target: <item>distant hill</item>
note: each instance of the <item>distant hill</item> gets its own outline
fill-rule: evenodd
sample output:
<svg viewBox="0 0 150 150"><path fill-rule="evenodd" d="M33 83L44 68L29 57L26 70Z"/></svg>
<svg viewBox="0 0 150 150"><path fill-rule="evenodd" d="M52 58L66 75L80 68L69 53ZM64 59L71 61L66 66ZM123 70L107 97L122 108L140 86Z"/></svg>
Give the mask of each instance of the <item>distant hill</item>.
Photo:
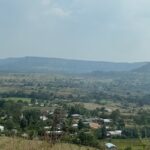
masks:
<svg viewBox="0 0 150 150"><path fill-rule="evenodd" d="M23 57L21 58L14 58L0 59L0 72L57 72L76 73L87 73L97 71L103 72L118 71L129 71L134 70L143 66L146 63L118 63L106 62L90 61L74 60L64 59L54 58L34 57Z"/></svg>
<svg viewBox="0 0 150 150"><path fill-rule="evenodd" d="M132 71L137 72L150 73L150 63L146 63L146 64Z"/></svg>

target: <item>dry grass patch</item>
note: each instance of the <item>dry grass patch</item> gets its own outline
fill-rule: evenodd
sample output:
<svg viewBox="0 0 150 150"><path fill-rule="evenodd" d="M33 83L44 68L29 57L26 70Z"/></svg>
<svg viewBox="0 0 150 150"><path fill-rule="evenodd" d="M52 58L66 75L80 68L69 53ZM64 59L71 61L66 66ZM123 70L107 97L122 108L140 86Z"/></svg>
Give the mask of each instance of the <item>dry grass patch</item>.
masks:
<svg viewBox="0 0 150 150"><path fill-rule="evenodd" d="M36 140L25 140L21 138L12 138L4 137L0 137L0 150L95 150L94 148L79 146L72 144L67 144L61 143L53 145L47 142L40 141Z"/></svg>

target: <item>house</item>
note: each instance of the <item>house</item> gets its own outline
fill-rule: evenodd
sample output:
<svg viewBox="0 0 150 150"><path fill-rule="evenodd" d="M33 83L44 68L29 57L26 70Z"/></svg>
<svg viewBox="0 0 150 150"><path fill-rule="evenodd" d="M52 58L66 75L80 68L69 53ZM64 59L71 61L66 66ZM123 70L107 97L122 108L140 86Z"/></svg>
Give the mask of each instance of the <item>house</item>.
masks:
<svg viewBox="0 0 150 150"><path fill-rule="evenodd" d="M22 133L24 134L20 135L24 138L28 138L30 136L26 133Z"/></svg>
<svg viewBox="0 0 150 150"><path fill-rule="evenodd" d="M92 123L89 123L90 128L95 129L97 129L101 127L98 123L90 122Z"/></svg>
<svg viewBox="0 0 150 150"><path fill-rule="evenodd" d="M29 103L28 106L33 106L33 104Z"/></svg>
<svg viewBox="0 0 150 150"><path fill-rule="evenodd" d="M54 114L53 110L52 112L49 112L49 115L53 115Z"/></svg>
<svg viewBox="0 0 150 150"><path fill-rule="evenodd" d="M3 120L5 120L7 117L7 115L5 115L0 118Z"/></svg>
<svg viewBox="0 0 150 150"><path fill-rule="evenodd" d="M64 133L61 131L46 131L46 134L51 135L62 135Z"/></svg>
<svg viewBox="0 0 150 150"><path fill-rule="evenodd" d="M16 129L12 129L12 132L15 134L19 133L18 132L18 130Z"/></svg>
<svg viewBox="0 0 150 150"><path fill-rule="evenodd" d="M47 130L53 128L50 126L45 126L44 129Z"/></svg>
<svg viewBox="0 0 150 150"><path fill-rule="evenodd" d="M0 132L3 132L4 130L4 126L0 125Z"/></svg>
<svg viewBox="0 0 150 150"><path fill-rule="evenodd" d="M41 102L40 107L44 107L44 103L42 103Z"/></svg>
<svg viewBox="0 0 150 150"><path fill-rule="evenodd" d="M48 120L48 118L47 117L43 115L44 116L40 116L40 119L44 121Z"/></svg>
<svg viewBox="0 0 150 150"><path fill-rule="evenodd" d="M73 129L74 128L78 128L78 124L72 124Z"/></svg>
<svg viewBox="0 0 150 150"><path fill-rule="evenodd" d="M38 105L39 104L37 100L36 99L35 105Z"/></svg>
<svg viewBox="0 0 150 150"><path fill-rule="evenodd" d="M80 119L81 115L79 114L73 114L71 115L73 119Z"/></svg>
<svg viewBox="0 0 150 150"><path fill-rule="evenodd" d="M114 136L112 137L118 136L122 136L122 131L120 130L117 130L113 131L109 131L107 132L107 136Z"/></svg>
<svg viewBox="0 0 150 150"><path fill-rule="evenodd" d="M106 109L104 110L110 113L112 112L112 109L108 108L104 108Z"/></svg>
<svg viewBox="0 0 150 150"><path fill-rule="evenodd" d="M112 120L110 119L103 119L103 122L106 124L108 124L112 122Z"/></svg>
<svg viewBox="0 0 150 150"><path fill-rule="evenodd" d="M85 122L93 122L98 123L99 122L99 118L94 117L96 118L91 118L85 119Z"/></svg>
<svg viewBox="0 0 150 150"><path fill-rule="evenodd" d="M106 126L106 130L109 130L110 128L110 126Z"/></svg>
<svg viewBox="0 0 150 150"><path fill-rule="evenodd" d="M110 143L106 143L105 146L105 150L117 150L117 148L114 144Z"/></svg>

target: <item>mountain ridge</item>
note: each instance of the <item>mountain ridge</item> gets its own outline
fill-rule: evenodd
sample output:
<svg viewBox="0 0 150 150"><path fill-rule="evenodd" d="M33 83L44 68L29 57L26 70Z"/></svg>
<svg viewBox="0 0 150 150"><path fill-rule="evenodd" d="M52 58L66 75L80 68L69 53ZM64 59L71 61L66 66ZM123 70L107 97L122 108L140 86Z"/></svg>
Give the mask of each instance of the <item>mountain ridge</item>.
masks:
<svg viewBox="0 0 150 150"><path fill-rule="evenodd" d="M144 65L132 71L136 72L140 72L138 73L142 72L146 73L150 73L150 62L149 62Z"/></svg>
<svg viewBox="0 0 150 150"><path fill-rule="evenodd" d="M88 60L77 60L61 58L57 58L39 57L28 56L26 57L22 57L10 58L0 59L0 72L58 72L77 73L89 73L95 71L107 72L116 71L130 71L135 70L147 64L146 62L128 63L123 63L125 62L120 63L116 62L94 61Z"/></svg>

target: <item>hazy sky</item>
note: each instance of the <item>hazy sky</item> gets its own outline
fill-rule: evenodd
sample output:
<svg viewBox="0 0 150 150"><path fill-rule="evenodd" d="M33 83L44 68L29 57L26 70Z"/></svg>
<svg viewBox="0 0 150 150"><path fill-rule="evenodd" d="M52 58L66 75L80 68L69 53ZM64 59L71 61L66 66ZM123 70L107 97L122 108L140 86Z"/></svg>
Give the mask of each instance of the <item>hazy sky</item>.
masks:
<svg viewBox="0 0 150 150"><path fill-rule="evenodd" d="M66 58L83 59L113 61L150 61L150 0L0 0L0 58L10 57L33 56L59 57Z"/></svg>

